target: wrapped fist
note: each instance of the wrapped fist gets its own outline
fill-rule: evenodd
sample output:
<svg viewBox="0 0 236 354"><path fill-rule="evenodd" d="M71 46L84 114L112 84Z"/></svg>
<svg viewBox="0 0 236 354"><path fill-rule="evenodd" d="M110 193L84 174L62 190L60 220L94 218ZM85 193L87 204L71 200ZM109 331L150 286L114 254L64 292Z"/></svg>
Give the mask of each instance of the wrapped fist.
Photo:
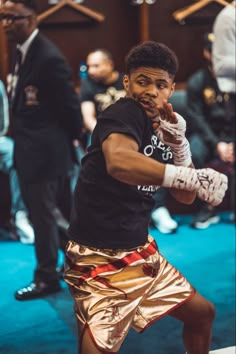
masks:
<svg viewBox="0 0 236 354"><path fill-rule="evenodd" d="M226 191L228 187L228 180L227 176L214 170L210 168L201 169L197 170L193 168L175 166L167 164L163 181L162 185L166 187L189 191L195 191L200 199L214 206L219 205L222 201L224 197Z"/></svg>
<svg viewBox="0 0 236 354"><path fill-rule="evenodd" d="M173 112L172 105L166 102L163 102L163 108L158 107L159 115L159 121L153 123L154 132L161 142L171 147L173 155L174 164L180 166L188 166L192 163L190 150L189 143L185 136L186 128L186 122L182 116L175 112Z"/></svg>

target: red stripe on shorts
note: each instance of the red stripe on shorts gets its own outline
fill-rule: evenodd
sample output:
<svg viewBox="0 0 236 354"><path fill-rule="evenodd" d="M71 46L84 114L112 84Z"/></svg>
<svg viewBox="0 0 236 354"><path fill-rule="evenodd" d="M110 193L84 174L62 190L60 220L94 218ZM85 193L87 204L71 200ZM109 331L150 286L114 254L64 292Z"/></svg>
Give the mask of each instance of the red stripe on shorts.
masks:
<svg viewBox="0 0 236 354"><path fill-rule="evenodd" d="M105 272L114 271L125 267L126 266L131 264L141 259L147 259L150 255L155 254L157 250L155 240L153 240L146 249L142 249L140 252L136 251L135 251L127 256L124 257L119 260L114 261L110 263L95 267L96 268L92 269L88 267L79 266L75 264L67 257L67 261L70 266L72 270L76 270L80 272L84 273L80 278L84 280L88 279L89 278L94 278L100 274Z"/></svg>

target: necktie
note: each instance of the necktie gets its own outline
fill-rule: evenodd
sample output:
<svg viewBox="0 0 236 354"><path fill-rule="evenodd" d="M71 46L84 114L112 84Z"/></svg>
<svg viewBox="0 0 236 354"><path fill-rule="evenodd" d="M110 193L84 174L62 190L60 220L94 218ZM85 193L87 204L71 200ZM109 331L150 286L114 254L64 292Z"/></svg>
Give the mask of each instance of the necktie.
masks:
<svg viewBox="0 0 236 354"><path fill-rule="evenodd" d="M17 84L19 73L22 62L22 53L19 48L16 48L15 56L14 60L13 71L11 81L11 85L9 92L10 90L10 100L12 104L14 98Z"/></svg>
<svg viewBox="0 0 236 354"><path fill-rule="evenodd" d="M22 51L21 53L20 49L17 48L16 51L15 64L14 71L14 75L18 75L19 71L22 61Z"/></svg>

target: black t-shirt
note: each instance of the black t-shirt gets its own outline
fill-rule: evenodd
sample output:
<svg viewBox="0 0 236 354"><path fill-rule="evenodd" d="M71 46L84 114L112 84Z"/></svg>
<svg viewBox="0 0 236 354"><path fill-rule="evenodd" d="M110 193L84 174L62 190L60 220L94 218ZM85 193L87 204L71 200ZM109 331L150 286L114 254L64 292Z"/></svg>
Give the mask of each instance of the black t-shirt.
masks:
<svg viewBox="0 0 236 354"><path fill-rule="evenodd" d="M89 77L83 80L82 79L80 90L80 101L82 102L86 101L90 101L94 102L96 110L96 116L105 109L111 104L116 102L120 98L125 96L125 91L123 85L123 74L119 73L117 80L110 84L106 84L92 80Z"/></svg>
<svg viewBox="0 0 236 354"><path fill-rule="evenodd" d="M135 247L145 243L147 238L150 215L154 202L152 196L158 188L157 186L133 186L119 181L113 178L107 173L104 158L101 147L103 141L112 133L118 133L127 134L133 137L137 142L139 146L139 152L145 155L165 163L171 162L172 158L172 153L169 147L160 142L153 132L152 123L141 106L136 101L126 98L122 98L100 114L97 125L94 130L92 137L92 144L89 148L88 153L83 160L82 167L75 191L69 233L70 238L82 244L99 248L126 248Z"/></svg>

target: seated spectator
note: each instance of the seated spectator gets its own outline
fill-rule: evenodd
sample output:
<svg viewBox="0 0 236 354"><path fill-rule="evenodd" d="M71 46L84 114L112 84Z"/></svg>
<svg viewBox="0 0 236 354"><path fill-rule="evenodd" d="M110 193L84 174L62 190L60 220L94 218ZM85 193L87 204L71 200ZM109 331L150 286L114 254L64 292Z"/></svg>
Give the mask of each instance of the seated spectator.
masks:
<svg viewBox="0 0 236 354"><path fill-rule="evenodd" d="M115 70L112 54L107 49L96 49L89 53L86 61L88 77L81 80L80 90L81 112L82 110L83 121L85 128L88 133L88 140L87 145L90 145L90 137L96 124L98 115L101 112L110 105L126 94L123 87L123 74Z"/></svg>
<svg viewBox="0 0 236 354"><path fill-rule="evenodd" d="M233 168L233 162L235 158L234 154L234 150L232 122L227 119L225 105L229 95L220 91L213 69L212 62L212 44L215 36L211 33L206 33L204 37L204 42L203 55L206 62L206 66L192 75L187 82L187 114L186 114L188 133L188 137L190 142L193 163L197 169L205 167L210 162L217 159L223 163L225 173L229 173ZM193 228L203 229L219 221L219 216L216 209L206 203L201 202L199 211L192 220L191 225Z"/></svg>
<svg viewBox="0 0 236 354"><path fill-rule="evenodd" d="M235 57L236 49L236 21L235 23L236 15L236 0L230 2L230 6L225 6L217 15L213 24L213 31L215 39L212 50L212 57L213 67L220 90L227 94L226 108L226 118L231 124L231 128L234 133L233 137L234 147L234 155L235 153L235 132L236 110L236 61ZM235 160L234 162L234 166L231 178L231 204L233 207L232 220L235 220Z"/></svg>
<svg viewBox="0 0 236 354"><path fill-rule="evenodd" d="M28 212L22 199L17 175L16 171L13 167L13 154L14 144L13 140L9 137L5 136L0 136L0 171L4 173L9 175L9 179L11 196L11 212L10 210L11 217L10 221L2 221L3 223L1 226L9 232L13 239L19 238L21 242L26 244L30 244L34 243L34 234L33 229L29 220ZM1 121L9 121L8 112L8 103L5 88L0 80L0 111ZM3 124L7 127L6 123ZM6 131L3 129L3 133Z"/></svg>

